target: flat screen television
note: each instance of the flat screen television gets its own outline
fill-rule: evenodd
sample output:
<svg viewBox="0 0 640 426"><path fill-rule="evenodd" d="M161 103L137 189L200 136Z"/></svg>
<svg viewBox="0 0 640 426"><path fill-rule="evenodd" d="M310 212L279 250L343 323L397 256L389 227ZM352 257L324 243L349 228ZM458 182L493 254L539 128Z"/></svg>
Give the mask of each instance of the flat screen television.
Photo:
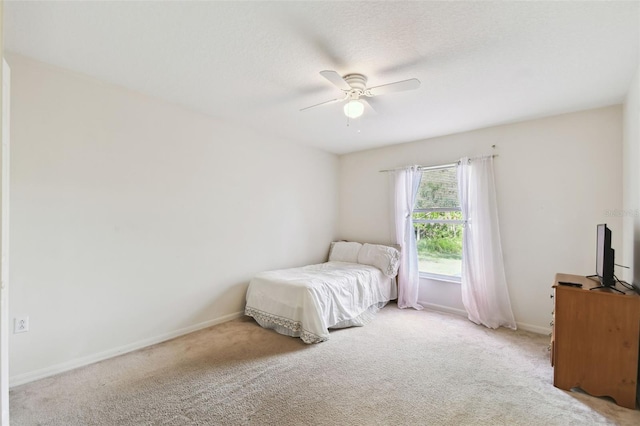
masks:
<svg viewBox="0 0 640 426"><path fill-rule="evenodd" d="M596 275L600 281L602 286L609 287L614 287L616 281L614 275L614 263L615 254L614 250L611 246L611 231L606 224L599 224L597 227L597 241L596 264Z"/></svg>

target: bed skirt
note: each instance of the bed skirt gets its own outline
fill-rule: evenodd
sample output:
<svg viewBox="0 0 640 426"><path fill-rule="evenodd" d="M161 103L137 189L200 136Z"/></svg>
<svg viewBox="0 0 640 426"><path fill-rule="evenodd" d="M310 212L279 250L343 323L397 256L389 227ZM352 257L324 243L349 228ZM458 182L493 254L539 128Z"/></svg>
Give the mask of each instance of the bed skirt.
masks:
<svg viewBox="0 0 640 426"><path fill-rule="evenodd" d="M319 336L302 328L302 322L278 316L247 306L245 309L245 315L252 317L262 328L272 329L280 334L293 337L299 337L304 343L311 344L322 342L328 340L328 337ZM355 326L363 326L370 322L378 311L385 306L388 302L381 302L372 305L355 318L342 321L328 327L330 329L334 329L345 328Z"/></svg>

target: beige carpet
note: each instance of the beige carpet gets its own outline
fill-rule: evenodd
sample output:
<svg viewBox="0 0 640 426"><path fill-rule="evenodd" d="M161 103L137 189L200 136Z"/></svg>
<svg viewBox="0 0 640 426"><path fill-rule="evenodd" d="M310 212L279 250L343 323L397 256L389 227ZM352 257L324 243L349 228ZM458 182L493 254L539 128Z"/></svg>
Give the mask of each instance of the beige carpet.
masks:
<svg viewBox="0 0 640 426"><path fill-rule="evenodd" d="M333 331L329 341L312 346L261 328L250 319L239 319L142 350L12 389L10 399L12 425L381 425L529 425L640 424L640 411L622 408L607 399L558 390L552 386L552 369L548 363L547 337L521 331L491 330L477 326L460 317L428 311L399 310L394 304L381 311L371 323L364 327Z"/></svg>

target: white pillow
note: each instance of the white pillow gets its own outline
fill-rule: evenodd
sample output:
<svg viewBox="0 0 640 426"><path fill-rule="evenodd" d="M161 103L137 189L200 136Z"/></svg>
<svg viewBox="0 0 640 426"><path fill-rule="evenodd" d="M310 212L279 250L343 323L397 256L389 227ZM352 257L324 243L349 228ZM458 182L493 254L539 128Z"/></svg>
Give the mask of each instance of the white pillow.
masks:
<svg viewBox="0 0 640 426"><path fill-rule="evenodd" d="M387 277L395 277L398 271L400 256L400 254L398 250L392 247L365 243L360 250L358 256L358 263L373 266L379 268Z"/></svg>
<svg viewBox="0 0 640 426"><path fill-rule="evenodd" d="M334 242L331 246L329 257L329 261L337 261L354 263L358 263L358 254L362 246L362 244L358 242Z"/></svg>

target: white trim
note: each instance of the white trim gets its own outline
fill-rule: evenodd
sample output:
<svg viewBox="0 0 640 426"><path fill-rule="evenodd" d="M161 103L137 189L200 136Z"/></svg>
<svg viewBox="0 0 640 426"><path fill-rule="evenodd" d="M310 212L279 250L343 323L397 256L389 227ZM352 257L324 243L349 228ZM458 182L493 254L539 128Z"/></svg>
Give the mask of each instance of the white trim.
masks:
<svg viewBox="0 0 640 426"><path fill-rule="evenodd" d="M437 281L453 283L457 284L461 284L461 277L454 276L448 275L437 274L421 271L419 271L419 279L425 279Z"/></svg>
<svg viewBox="0 0 640 426"><path fill-rule="evenodd" d="M2 122L1 127L0 190L0 405L1 417L0 421L2 426L8 426L10 409L9 394L9 309L9 228L10 199L9 195L10 171L10 68L3 56L1 67L2 83L1 97L0 101L2 105L0 109ZM0 27L2 16L2 4L0 4Z"/></svg>
<svg viewBox="0 0 640 426"><path fill-rule="evenodd" d="M206 328L239 318L243 316L244 311L230 314L214 319L180 329L136 342L101 352L58 364L52 366L13 376L9 378L10 388L77 368L117 356L159 343Z"/></svg>
<svg viewBox="0 0 640 426"><path fill-rule="evenodd" d="M418 301L419 304L426 308L442 312L454 314L460 316L467 317L467 312L463 310L442 305L435 304L426 302Z"/></svg>
<svg viewBox="0 0 640 426"><path fill-rule="evenodd" d="M446 306L429 303L428 302L418 301L419 304L426 308L438 311L458 315L467 318L467 312L463 310ZM517 328L523 330L539 334L548 335L551 331L551 329L547 327L543 327L525 323L517 322Z"/></svg>
<svg viewBox="0 0 640 426"><path fill-rule="evenodd" d="M519 329L531 332L538 334L542 334L547 335L551 333L551 329L547 327L543 327L524 323L518 322L517 321L517 325L518 329Z"/></svg>

